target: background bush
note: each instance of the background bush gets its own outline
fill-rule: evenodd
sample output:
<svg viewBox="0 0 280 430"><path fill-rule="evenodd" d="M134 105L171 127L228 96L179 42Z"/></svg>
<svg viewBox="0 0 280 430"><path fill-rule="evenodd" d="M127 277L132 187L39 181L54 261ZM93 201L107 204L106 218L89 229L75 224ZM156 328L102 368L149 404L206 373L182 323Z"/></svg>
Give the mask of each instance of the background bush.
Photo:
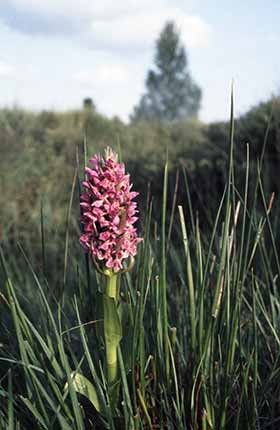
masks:
<svg viewBox="0 0 280 430"><path fill-rule="evenodd" d="M136 189L140 191L140 205L144 205L149 183L155 200L161 196L163 166L168 152L170 181L175 184L176 170L180 170L178 201L184 203L180 197L180 192L183 188L182 167L186 168L191 193L194 197L193 202L200 210L207 211L207 217L211 217L211 208L216 207L224 187L227 168L227 148L229 137L228 123L214 123L207 125L195 120L182 121L169 124L151 123L142 122L128 126L117 118L109 120L91 109L61 113L44 111L37 114L16 108L0 110L0 205L1 209L0 228L0 236L3 241L23 238L27 236L31 239L37 236L40 207L43 200L46 218L51 228L57 231L63 228L72 179L77 160L77 153L82 161L84 132L86 132L89 155L102 150L108 145L121 149L122 156L133 179ZM273 99L252 109L246 114L236 120L235 130L236 155L240 181L237 187L242 184L246 163L246 143L249 145L251 172L256 171L256 163L261 154L265 136L269 125L265 155L264 172L266 190L277 191L279 187L278 177L280 141L280 99ZM173 191L172 186L169 198L172 200Z"/></svg>

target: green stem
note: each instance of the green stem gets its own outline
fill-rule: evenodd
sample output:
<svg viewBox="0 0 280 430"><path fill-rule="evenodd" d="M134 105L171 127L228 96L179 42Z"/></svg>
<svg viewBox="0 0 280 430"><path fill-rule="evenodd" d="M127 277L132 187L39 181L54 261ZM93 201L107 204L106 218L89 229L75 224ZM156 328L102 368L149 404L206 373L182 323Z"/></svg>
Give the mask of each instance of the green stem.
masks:
<svg viewBox="0 0 280 430"><path fill-rule="evenodd" d="M118 297L117 296L117 274L113 274L109 276L106 276L106 292L105 290L106 295L110 297L115 299L117 302Z"/></svg>
<svg viewBox="0 0 280 430"><path fill-rule="evenodd" d="M117 378L117 344L107 341L105 336L106 354L106 361L107 373L108 383L110 387L116 382ZM117 274L111 274L110 276L106 276L106 287L105 292L106 296L114 299L117 304L118 300ZM104 324L109 324L109 321L104 321Z"/></svg>
<svg viewBox="0 0 280 430"><path fill-rule="evenodd" d="M117 378L117 349L115 348L109 348L111 349L106 349L107 372L108 382L109 386L114 384L116 382Z"/></svg>

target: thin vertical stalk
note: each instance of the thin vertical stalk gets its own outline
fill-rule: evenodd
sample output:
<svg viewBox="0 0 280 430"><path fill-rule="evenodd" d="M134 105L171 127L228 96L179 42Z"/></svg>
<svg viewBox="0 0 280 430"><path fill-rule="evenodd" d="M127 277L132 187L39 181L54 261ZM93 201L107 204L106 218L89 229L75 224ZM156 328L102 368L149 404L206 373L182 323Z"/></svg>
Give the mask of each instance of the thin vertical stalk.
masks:
<svg viewBox="0 0 280 430"><path fill-rule="evenodd" d="M65 241L64 262L63 284L63 291L62 296L63 298L65 288L66 286L66 281L68 264L68 260L69 240L69 234L70 222L72 206L75 188L77 177L78 172L76 167L74 174L71 191L70 198L67 211L66 226Z"/></svg>
<svg viewBox="0 0 280 430"><path fill-rule="evenodd" d="M166 215L167 199L168 177L168 164L166 161L164 172L163 196L162 215L162 226L161 237L162 241L161 246L161 284L162 294L163 326L164 352L165 360L165 366L167 383L169 383L170 377L170 362L169 349L168 326L168 322L167 299L167 290L166 267Z"/></svg>
<svg viewBox="0 0 280 430"><path fill-rule="evenodd" d="M43 202L41 199L40 213L41 223L40 221L41 233L41 240L42 264L42 270L44 279L46 279L46 264L45 245L45 236L44 221Z"/></svg>
<svg viewBox="0 0 280 430"><path fill-rule="evenodd" d="M195 302L194 283L193 281L192 266L188 238L187 233L184 216L183 210L182 206L178 206L182 232L182 237L184 245L185 254L187 262L187 276L188 280L189 298L189 307L191 326L191 341L193 355L195 353L196 339L196 321L195 308L196 310Z"/></svg>

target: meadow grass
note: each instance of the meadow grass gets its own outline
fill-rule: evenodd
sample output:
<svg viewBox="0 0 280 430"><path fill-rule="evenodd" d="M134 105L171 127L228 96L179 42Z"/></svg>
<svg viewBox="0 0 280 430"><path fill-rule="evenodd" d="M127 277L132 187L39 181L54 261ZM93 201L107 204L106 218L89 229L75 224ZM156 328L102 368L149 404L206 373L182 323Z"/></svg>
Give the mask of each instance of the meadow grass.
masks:
<svg viewBox="0 0 280 430"><path fill-rule="evenodd" d="M105 350L100 313L100 293L104 279L93 268L87 256L72 252L76 245L71 237L71 224L78 224L71 216L75 187L80 186L80 171L79 164L74 174L73 183L66 220L65 242L60 246L64 259L59 292L50 284L46 274L51 268L47 256L43 205L41 213L41 238L42 270L36 272L24 247L18 243L19 251L29 273L30 293L26 296L21 287L21 273L13 274L17 263L4 249L0 248L2 269L5 281L1 288L0 403L0 429L44 430L61 429L190 429L199 430L278 429L280 425L280 354L279 283L280 265L277 239L277 215L272 222L271 213L278 210L273 196L266 195L262 182L262 169L266 140L258 166L257 180L252 184L249 173L250 155L247 144L247 163L242 190L235 188L234 135L233 102L229 138L228 179L211 230L192 208L187 176L181 187L185 186L185 204L176 208L176 191L170 218L167 214L168 162L165 166L160 224L153 220L153 200L148 197L146 211L141 214L144 240L140 245L134 270L121 276L119 313L122 317L122 337L118 352L118 401L113 403L104 367Z"/></svg>

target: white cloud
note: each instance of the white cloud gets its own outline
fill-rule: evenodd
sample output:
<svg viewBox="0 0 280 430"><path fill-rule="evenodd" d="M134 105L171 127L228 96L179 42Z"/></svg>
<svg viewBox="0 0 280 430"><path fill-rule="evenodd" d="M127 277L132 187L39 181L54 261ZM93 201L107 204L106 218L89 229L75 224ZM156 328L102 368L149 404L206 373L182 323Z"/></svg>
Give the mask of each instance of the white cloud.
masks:
<svg viewBox="0 0 280 430"><path fill-rule="evenodd" d="M211 29L209 25L199 16L195 15L190 15L188 16L184 16L180 19L176 20L178 24L181 34L183 41L187 46L194 47L202 47L207 46L209 39L211 35Z"/></svg>
<svg viewBox="0 0 280 430"><path fill-rule="evenodd" d="M3 78L8 78L13 76L15 69L14 71L14 67L6 63L0 61L0 77Z"/></svg>
<svg viewBox="0 0 280 430"><path fill-rule="evenodd" d="M174 20L180 31L182 40L187 48L199 48L207 46L211 31L210 27L200 16L183 13L178 9L161 8L161 10L151 9L149 10L145 9L134 14L127 13L114 18L92 19L90 27L85 36L94 45L102 47L103 49L132 50L136 52L140 50L149 50L153 49L155 41L158 37L160 31L167 20Z"/></svg>
<svg viewBox="0 0 280 430"><path fill-rule="evenodd" d="M120 2L109 0L96 1L90 0L9 0L8 7L6 0L0 0L1 9L0 16L4 16L6 22L15 28L30 33L37 32L52 34L68 32L81 37L82 41L95 48L100 44L102 48L131 49L150 49L158 35L165 21L172 18L181 30L182 37L188 47L200 47L206 45L210 32L209 26L200 16L189 14L186 10L187 6L181 7L170 7L165 0L154 0L151 4L150 0L127 0Z"/></svg>
<svg viewBox="0 0 280 430"><path fill-rule="evenodd" d="M76 19L86 19L110 17L119 15L125 13L133 13L148 7L150 7L150 0L126 0L121 2L117 2L114 0L104 0L100 1L86 0L47 0L49 1L41 0L9 0L9 5L17 9L26 11L26 13L31 12L37 12L43 15L47 14L52 15L53 14ZM153 7L164 5L164 0L154 0ZM7 5L7 0L0 0L0 4Z"/></svg>
<svg viewBox="0 0 280 430"><path fill-rule="evenodd" d="M74 79L78 82L84 86L94 86L113 85L124 85L128 78L128 70L120 64L102 64L95 66L92 70L82 70L74 74Z"/></svg>

